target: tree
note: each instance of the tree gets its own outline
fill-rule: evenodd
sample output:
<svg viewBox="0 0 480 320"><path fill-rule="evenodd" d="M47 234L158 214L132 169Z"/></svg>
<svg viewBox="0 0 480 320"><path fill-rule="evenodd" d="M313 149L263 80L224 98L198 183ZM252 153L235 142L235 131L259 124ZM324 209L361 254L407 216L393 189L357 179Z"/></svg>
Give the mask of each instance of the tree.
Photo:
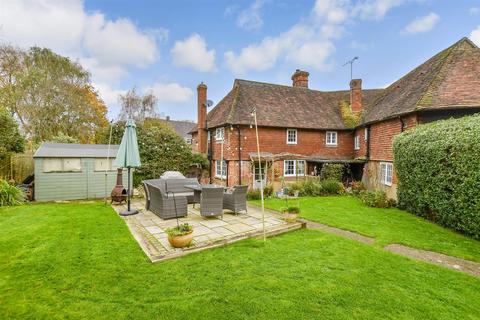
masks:
<svg viewBox="0 0 480 320"><path fill-rule="evenodd" d="M124 121L130 118L138 122L143 121L148 118L152 118L156 116L155 108L158 100L156 96L151 91L143 96L136 92L135 87L123 95L119 95L119 101L122 107L120 114L120 120Z"/></svg>
<svg viewBox="0 0 480 320"><path fill-rule="evenodd" d="M61 133L77 139L82 142L94 142L98 133L109 124L106 118L107 108L90 83L90 74L78 64L71 61L67 58L56 54L49 49L34 47L26 51L9 46L0 46L0 101L21 124L22 130L35 142L49 140Z"/></svg>
<svg viewBox="0 0 480 320"><path fill-rule="evenodd" d="M7 110L0 108L0 159L5 159L10 153L15 152L23 152L25 144L24 140L19 131L17 122L12 117Z"/></svg>

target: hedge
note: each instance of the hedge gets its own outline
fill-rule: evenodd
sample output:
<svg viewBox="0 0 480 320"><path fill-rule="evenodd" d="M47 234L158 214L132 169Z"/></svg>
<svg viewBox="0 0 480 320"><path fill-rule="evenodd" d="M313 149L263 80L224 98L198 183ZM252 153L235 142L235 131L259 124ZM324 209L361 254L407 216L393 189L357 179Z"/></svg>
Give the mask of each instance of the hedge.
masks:
<svg viewBox="0 0 480 320"><path fill-rule="evenodd" d="M428 124L422 125L398 135L394 140L394 163L398 180L398 203L399 207L423 217L427 218L439 224L467 234L480 240L480 114L468 117L438 121Z"/></svg>

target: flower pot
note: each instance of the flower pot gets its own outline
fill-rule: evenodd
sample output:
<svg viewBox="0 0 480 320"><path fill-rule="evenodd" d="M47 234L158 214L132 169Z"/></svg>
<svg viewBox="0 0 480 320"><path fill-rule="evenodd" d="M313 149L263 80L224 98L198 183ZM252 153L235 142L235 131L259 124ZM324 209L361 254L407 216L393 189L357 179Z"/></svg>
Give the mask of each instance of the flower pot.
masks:
<svg viewBox="0 0 480 320"><path fill-rule="evenodd" d="M192 231L188 233L183 235L173 236L169 236L168 239L172 247L177 248L181 248L186 247L190 245L193 239L193 229Z"/></svg>
<svg viewBox="0 0 480 320"><path fill-rule="evenodd" d="M284 220L287 222L296 222L297 218L298 218L298 214L296 213L292 213L284 212Z"/></svg>

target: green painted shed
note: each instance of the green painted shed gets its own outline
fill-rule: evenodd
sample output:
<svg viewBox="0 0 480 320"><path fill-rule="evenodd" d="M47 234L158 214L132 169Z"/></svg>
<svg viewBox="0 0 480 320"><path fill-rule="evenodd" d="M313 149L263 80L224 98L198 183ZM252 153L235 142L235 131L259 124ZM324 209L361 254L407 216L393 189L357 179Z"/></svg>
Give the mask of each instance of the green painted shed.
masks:
<svg viewBox="0 0 480 320"><path fill-rule="evenodd" d="M108 198L116 183L117 169L114 165L114 162L119 146L117 145L75 144L55 143L43 143L33 156L34 160L34 172L35 176L34 193L36 201L76 200L87 199L95 199L104 198L106 189ZM127 173L124 169L123 176L123 185L127 187ZM105 177L107 182L105 187Z"/></svg>

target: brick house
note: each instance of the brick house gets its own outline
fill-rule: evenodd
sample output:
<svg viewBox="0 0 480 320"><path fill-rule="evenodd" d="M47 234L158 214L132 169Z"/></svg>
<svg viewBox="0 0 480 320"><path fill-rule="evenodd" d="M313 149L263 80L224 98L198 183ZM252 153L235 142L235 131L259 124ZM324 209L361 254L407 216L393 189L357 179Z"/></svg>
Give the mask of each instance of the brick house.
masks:
<svg viewBox="0 0 480 320"><path fill-rule="evenodd" d="M192 150L207 154L211 162L211 182L225 185L246 184L252 187L258 187L260 178L255 133L251 111L255 108L258 121L263 180L278 188L282 179L288 183L309 175L317 175L324 163L349 163L355 178L363 180L370 188L383 188L390 197L396 197L396 178L393 163L392 141L394 136L418 124L453 117L459 117L480 111L480 49L465 37L455 44L439 53L385 89L362 90L360 78L351 81L349 90L329 92L314 90L308 87L308 72L297 70L292 77L292 86L288 86L235 79L232 90L207 114L207 86L203 83L198 86L198 126L192 130Z"/></svg>

